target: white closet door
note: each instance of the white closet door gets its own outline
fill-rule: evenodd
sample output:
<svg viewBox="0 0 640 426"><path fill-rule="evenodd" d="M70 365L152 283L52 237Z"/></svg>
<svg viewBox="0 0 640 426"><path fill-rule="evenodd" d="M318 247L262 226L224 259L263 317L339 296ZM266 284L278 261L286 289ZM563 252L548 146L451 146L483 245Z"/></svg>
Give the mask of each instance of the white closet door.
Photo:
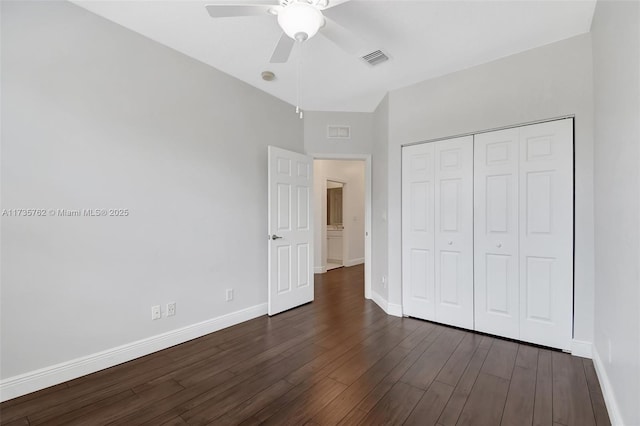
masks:
<svg viewBox="0 0 640 426"><path fill-rule="evenodd" d="M520 338L525 341L568 350L571 346L573 306L573 120L568 119L522 127L520 131L520 275L521 307Z"/></svg>
<svg viewBox="0 0 640 426"><path fill-rule="evenodd" d="M475 330L512 338L519 339L519 251L518 204L519 128L475 135L474 140L474 246Z"/></svg>
<svg viewBox="0 0 640 426"><path fill-rule="evenodd" d="M434 255L434 144L421 144L403 148L402 171L402 234L403 254L402 258L403 288L403 314L410 316L430 320L435 320Z"/></svg>
<svg viewBox="0 0 640 426"><path fill-rule="evenodd" d="M474 325L473 304L473 136L468 136L433 143L435 160L435 279L436 321L460 327L472 329Z"/></svg>

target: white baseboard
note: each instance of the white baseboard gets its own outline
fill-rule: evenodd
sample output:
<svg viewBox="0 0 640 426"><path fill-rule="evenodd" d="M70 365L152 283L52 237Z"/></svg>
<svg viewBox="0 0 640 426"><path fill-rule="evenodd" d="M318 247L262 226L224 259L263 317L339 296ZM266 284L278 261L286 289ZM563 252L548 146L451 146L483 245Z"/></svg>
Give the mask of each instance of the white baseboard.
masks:
<svg viewBox="0 0 640 426"><path fill-rule="evenodd" d="M388 303L388 308L387 313L390 315L398 317L402 317L403 316L402 311L402 306L398 304L396 304Z"/></svg>
<svg viewBox="0 0 640 426"><path fill-rule="evenodd" d="M61 383L129 361L152 353L255 318L267 314L267 304L260 304L215 318L117 347L86 356L5 379L0 382L0 402L4 401Z"/></svg>
<svg viewBox="0 0 640 426"><path fill-rule="evenodd" d="M572 355L592 359L592 343L590 342L573 339L571 346L571 351Z"/></svg>
<svg viewBox="0 0 640 426"><path fill-rule="evenodd" d="M356 259L351 259L344 262L344 266L346 267L350 267L365 263L365 259L363 258L358 258Z"/></svg>
<svg viewBox="0 0 640 426"><path fill-rule="evenodd" d="M622 416L616 401L614 390L606 373L606 370L595 346L595 344L592 348L593 363L600 383L603 395L612 426L623 426L624 424Z"/></svg>
<svg viewBox="0 0 640 426"><path fill-rule="evenodd" d="M402 307L398 304L394 304L390 303L379 294L372 290L372 300L382 309L389 315L400 317L402 317Z"/></svg>
<svg viewBox="0 0 640 426"><path fill-rule="evenodd" d="M320 266L318 267L314 267L314 274L320 274L328 272L326 266Z"/></svg>
<svg viewBox="0 0 640 426"><path fill-rule="evenodd" d="M385 299L379 294L376 291L372 290L372 299L383 311L387 313L388 309L388 303L386 299Z"/></svg>

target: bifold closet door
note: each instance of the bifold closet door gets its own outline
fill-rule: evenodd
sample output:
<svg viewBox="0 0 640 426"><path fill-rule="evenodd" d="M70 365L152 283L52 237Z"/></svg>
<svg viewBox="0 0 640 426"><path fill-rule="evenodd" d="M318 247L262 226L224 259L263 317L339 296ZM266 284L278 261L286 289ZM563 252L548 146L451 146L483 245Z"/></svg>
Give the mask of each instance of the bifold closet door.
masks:
<svg viewBox="0 0 640 426"><path fill-rule="evenodd" d="M475 324L476 330L561 349L570 349L572 336L573 296L573 119L561 120L476 135L474 143L474 221L474 250Z"/></svg>
<svg viewBox="0 0 640 426"><path fill-rule="evenodd" d="M434 143L435 167L435 246L435 285L436 321L447 324L470 329L474 328L473 265L473 136L467 136Z"/></svg>
<svg viewBox="0 0 640 426"><path fill-rule="evenodd" d="M469 136L407 147L403 148L402 190L403 284L403 309L405 315L473 329L473 138Z"/></svg>
<svg viewBox="0 0 640 426"><path fill-rule="evenodd" d="M520 339L519 258L519 203L518 199L519 187L519 128L479 134L474 137L474 252L475 330L516 339Z"/></svg>
<svg viewBox="0 0 640 426"><path fill-rule="evenodd" d="M434 202L434 144L425 143L402 148L402 237L403 311L404 315L430 320L435 320L434 251Z"/></svg>
<svg viewBox="0 0 640 426"><path fill-rule="evenodd" d="M520 340L567 350L571 349L573 306L573 119L566 119L520 127L519 201L520 221Z"/></svg>

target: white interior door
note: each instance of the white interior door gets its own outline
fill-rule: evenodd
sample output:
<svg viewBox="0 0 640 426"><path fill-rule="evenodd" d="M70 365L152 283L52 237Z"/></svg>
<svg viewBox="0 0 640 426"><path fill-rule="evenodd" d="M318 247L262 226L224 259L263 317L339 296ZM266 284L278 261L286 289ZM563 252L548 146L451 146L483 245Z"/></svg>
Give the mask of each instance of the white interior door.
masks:
<svg viewBox="0 0 640 426"><path fill-rule="evenodd" d="M426 143L402 148L402 240L403 314L427 320L436 320L435 314L434 225L434 144Z"/></svg>
<svg viewBox="0 0 640 426"><path fill-rule="evenodd" d="M520 168L519 173L520 201L520 340L563 349L570 349L572 336L573 296L573 119L567 119L527 126L520 128Z"/></svg>
<svg viewBox="0 0 640 426"><path fill-rule="evenodd" d="M434 148L435 182L435 212L434 216L435 228L434 238L435 264L435 301L436 321L460 327L472 329L474 325L473 286L473 135L433 143Z"/></svg>
<svg viewBox="0 0 640 426"><path fill-rule="evenodd" d="M474 137L474 266L475 330L511 338L519 339L520 306L519 295L519 224L518 216L519 163L519 128L479 134Z"/></svg>
<svg viewBox="0 0 640 426"><path fill-rule="evenodd" d="M268 314L273 315L312 301L314 297L313 266L313 211L312 206L313 166L311 158L301 154L270 146L268 146L268 200L269 244L268 257L269 271Z"/></svg>

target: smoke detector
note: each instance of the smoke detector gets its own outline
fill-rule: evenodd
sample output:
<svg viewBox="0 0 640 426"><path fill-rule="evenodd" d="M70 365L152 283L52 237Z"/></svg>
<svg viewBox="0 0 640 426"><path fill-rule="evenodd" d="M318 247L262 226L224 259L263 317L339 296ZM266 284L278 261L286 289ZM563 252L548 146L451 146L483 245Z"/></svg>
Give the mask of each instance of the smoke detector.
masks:
<svg viewBox="0 0 640 426"><path fill-rule="evenodd" d="M276 78L275 74L271 71L263 71L261 74L263 80L268 82L272 81Z"/></svg>

